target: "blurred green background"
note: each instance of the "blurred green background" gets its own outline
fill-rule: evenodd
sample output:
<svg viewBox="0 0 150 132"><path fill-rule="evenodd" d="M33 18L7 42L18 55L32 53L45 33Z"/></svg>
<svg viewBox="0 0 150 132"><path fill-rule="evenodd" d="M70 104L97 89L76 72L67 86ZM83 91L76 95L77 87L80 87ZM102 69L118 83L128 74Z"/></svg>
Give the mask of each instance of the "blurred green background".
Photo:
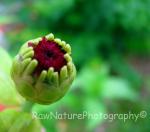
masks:
<svg viewBox="0 0 150 132"><path fill-rule="evenodd" d="M129 119L125 122L120 119L116 119L111 122L102 118L97 119L71 120L67 119L59 120L54 119L44 120L40 120L46 132L100 132L130 132L134 131L139 132L150 132L150 117L149 119L150 107L149 103L150 97L150 16L150 0L0 0L0 7L0 74L0 103L5 106L9 107L17 104L20 100L17 94L14 90L12 82L9 76L9 71L11 64L11 60L17 53L21 45L28 40L42 36L52 32L56 37L61 38L70 44L72 48L72 56L78 72L75 80L71 88L65 97L56 103L48 106L34 105L33 110L39 113L57 112L61 113L65 112L70 113L81 113L85 111L92 113L129 113L129 112L137 114L143 111L147 112L147 118L140 118L136 121Z"/></svg>

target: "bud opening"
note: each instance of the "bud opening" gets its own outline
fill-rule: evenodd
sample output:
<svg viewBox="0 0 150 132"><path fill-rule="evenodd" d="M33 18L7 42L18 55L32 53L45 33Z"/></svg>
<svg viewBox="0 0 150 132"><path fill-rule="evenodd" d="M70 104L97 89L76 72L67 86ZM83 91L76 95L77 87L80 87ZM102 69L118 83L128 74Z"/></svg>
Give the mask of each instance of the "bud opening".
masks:
<svg viewBox="0 0 150 132"><path fill-rule="evenodd" d="M34 53L34 54L33 58L37 60L38 62L38 66L36 68L34 73L36 74L40 74L43 70L47 70L51 67L53 67L55 71L58 71L59 72L63 66L67 64L67 62L65 58L64 59L64 55L67 53L62 49L62 47L57 44L57 43L52 40L47 40L46 37L43 37L41 41L36 45L34 43L30 42L29 41L28 46L33 47Z"/></svg>

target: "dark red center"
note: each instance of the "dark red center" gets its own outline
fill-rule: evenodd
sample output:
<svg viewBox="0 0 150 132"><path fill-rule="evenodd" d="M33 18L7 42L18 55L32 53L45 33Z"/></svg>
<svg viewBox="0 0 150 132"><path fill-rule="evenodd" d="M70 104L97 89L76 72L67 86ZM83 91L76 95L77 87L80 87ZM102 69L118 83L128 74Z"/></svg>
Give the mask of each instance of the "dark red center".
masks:
<svg viewBox="0 0 150 132"><path fill-rule="evenodd" d="M44 36L41 41L40 41L38 45L34 45L34 44L30 42L29 41L28 46L32 46L34 50L34 55L33 59L34 58L38 61L38 65L35 71L35 73L39 74L43 70L47 70L51 67L53 67L55 71L58 71L59 72L62 67L67 63L64 57L65 51L64 52L61 48L56 42L47 40Z"/></svg>

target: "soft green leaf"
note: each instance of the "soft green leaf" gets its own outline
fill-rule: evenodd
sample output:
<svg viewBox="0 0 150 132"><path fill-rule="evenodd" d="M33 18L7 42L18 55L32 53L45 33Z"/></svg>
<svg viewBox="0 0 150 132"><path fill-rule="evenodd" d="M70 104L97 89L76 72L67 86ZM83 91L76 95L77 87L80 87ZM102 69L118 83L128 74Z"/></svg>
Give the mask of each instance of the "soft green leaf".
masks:
<svg viewBox="0 0 150 132"><path fill-rule="evenodd" d="M75 81L73 85L75 87L82 87L83 92L87 94L88 95L93 96L95 97L99 95L99 91L100 92L102 87L101 86L106 79L107 79L109 71L109 67L105 64L97 64L95 65L94 63L94 66L90 66L90 67L88 66L83 68L81 72L78 76L78 77Z"/></svg>
<svg viewBox="0 0 150 132"><path fill-rule="evenodd" d="M18 94L15 88L15 86L13 82L10 77L11 76L9 76L0 69L0 103L7 105L17 105L21 103L22 99Z"/></svg>
<svg viewBox="0 0 150 132"><path fill-rule="evenodd" d="M135 99L137 98L137 94L136 91L134 91L130 85L130 83L125 80L121 78L117 78L114 77L110 78L103 84L103 89L101 93L101 95L103 98L114 99L131 99L129 100Z"/></svg>
<svg viewBox="0 0 150 132"><path fill-rule="evenodd" d="M0 66L0 103L7 105L16 105L20 104L22 100L20 96L18 94L15 88L15 86L10 76L10 70L12 63L12 61L9 55L4 49L0 48L0 55L2 59L1 58Z"/></svg>
<svg viewBox="0 0 150 132"><path fill-rule="evenodd" d="M31 115L27 113L19 112L18 112L14 110L7 110L0 113L0 131L3 132L41 132L42 128L40 123L37 119L33 119Z"/></svg>
<svg viewBox="0 0 150 132"><path fill-rule="evenodd" d="M88 115L86 119L87 119L86 125L87 125L88 130L92 130L93 129L97 127L95 126L97 126L103 122L103 120L104 120L102 115L107 112L106 111L104 104L101 104L103 103L99 101L95 99L96 100L92 99L87 99L84 104L85 110L84 112L87 112L87 116Z"/></svg>
<svg viewBox="0 0 150 132"><path fill-rule="evenodd" d="M12 60L8 53L3 49L0 47L0 54L1 58L0 65L0 69L7 73L8 74L10 74L10 69L12 64Z"/></svg>

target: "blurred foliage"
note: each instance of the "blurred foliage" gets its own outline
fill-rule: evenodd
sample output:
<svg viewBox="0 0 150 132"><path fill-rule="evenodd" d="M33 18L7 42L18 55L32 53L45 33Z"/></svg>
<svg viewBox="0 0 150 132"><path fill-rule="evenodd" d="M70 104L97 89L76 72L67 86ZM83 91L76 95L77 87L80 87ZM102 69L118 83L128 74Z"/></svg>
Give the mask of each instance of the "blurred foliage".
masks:
<svg viewBox="0 0 150 132"><path fill-rule="evenodd" d="M138 59L145 58L149 61L150 53L150 28L149 24L150 20L150 13L149 8L150 4L150 0L80 0L21 0L23 1L15 0L2 0L2 3L6 9L3 14L3 17L0 16L0 24L11 25L6 33L9 45L7 50L12 57L17 53L20 46L25 42L30 39L45 35L51 32L55 34L55 36L67 41L72 47L72 55L78 71L77 77L69 93L60 101L49 106L42 106L36 104L33 108L33 112L44 113L53 112L57 111L61 113L65 111L69 113L82 113L84 110L93 113L101 112L102 113L125 113L131 110L134 113L138 113L143 110L147 110L149 113L149 83L150 77L145 77L132 66L129 62L133 57L138 57ZM150 131L149 125L150 121L146 119L142 119L138 122L129 121L125 123L119 120L108 124L104 119L94 120L57 120L53 119L45 120L40 119L47 132L63 131L70 131L74 132L79 131L96 131L101 125L105 131L124 132L129 131L146 132ZM5 85L3 89L8 89L5 87L11 87L4 83L7 78L1 77L1 70L4 71L9 69L10 63L4 59L0 64L0 85ZM7 56L6 54L6 60L10 60ZM147 85L142 86L146 81ZM10 99L14 97L6 97ZM0 102L2 99L0 95Z"/></svg>
<svg viewBox="0 0 150 132"><path fill-rule="evenodd" d="M10 57L6 51L4 51L1 47L0 50L0 55L3 59L1 60L0 67L0 104L4 104L10 106L8 105L12 106L12 105L16 106L20 104L21 104L22 99L21 98L15 89L15 86L12 80L11 79L10 74L10 70L12 61ZM11 98L11 102L10 100Z"/></svg>
<svg viewBox="0 0 150 132"><path fill-rule="evenodd" d="M0 113L0 125L1 123L0 128L1 132L5 132L7 131L12 132L16 131L15 132L41 132L42 128L39 121L35 119L32 119L32 116L30 114L21 112L17 112L14 110L7 110L5 111Z"/></svg>

